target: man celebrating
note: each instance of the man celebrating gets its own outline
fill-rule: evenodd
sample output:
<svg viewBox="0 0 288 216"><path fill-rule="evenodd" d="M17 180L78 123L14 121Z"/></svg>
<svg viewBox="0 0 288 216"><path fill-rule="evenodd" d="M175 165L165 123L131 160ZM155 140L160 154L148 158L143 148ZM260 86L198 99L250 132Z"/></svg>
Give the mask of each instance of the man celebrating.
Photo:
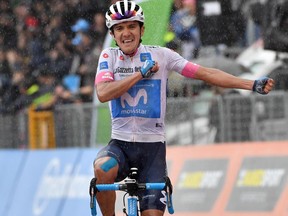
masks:
<svg viewBox="0 0 288 216"><path fill-rule="evenodd" d="M118 47L104 49L101 54L95 80L97 95L100 102L109 102L112 124L111 140L107 146L100 150L94 162L94 172L97 179L97 184L108 184L120 181L127 177L131 167L138 167L138 182L162 182L167 174L166 169L165 125L164 123L166 107L166 90L169 71L175 71L188 78L202 80L213 85L228 88L236 88L256 91L261 94L268 94L274 86L274 80L267 78L253 81L239 78L217 69L203 67L188 61L175 52L163 47L142 45L141 38L144 33L144 14L142 8L132 1L124 0L111 5L106 14L106 24ZM162 202L164 196L161 191L148 190L139 193L141 216L163 216L166 204ZM104 216L115 216L115 204L116 196L114 191L97 193L97 201Z"/></svg>

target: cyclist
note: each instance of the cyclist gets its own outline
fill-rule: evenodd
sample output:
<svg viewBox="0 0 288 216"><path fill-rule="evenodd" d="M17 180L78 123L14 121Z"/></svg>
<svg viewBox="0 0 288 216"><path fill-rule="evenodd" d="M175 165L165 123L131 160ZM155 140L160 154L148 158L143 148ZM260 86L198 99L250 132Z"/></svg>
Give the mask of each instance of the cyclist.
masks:
<svg viewBox="0 0 288 216"><path fill-rule="evenodd" d="M112 183L123 180L128 174L130 167L137 167L139 171L138 182L163 182L163 178L166 174L166 155L164 122L166 106L166 90L169 71L175 71L188 78L198 79L214 85L226 88L236 88L250 90L263 94L269 93L273 87L274 81L266 77L258 80L253 80L242 79L216 69L203 67L188 61L175 52L163 47L143 45L140 40L144 33L144 14L142 8L133 1L123 0L111 5L106 13L106 24L118 47L104 49L100 57L95 82L97 95L100 102L109 102L112 124L111 140L108 145L100 150L94 162L94 172L98 184L107 183ZM164 195L159 191L150 190L139 194L141 216L163 216L165 207ZM104 216L110 216L115 215L115 191L97 193L97 201Z"/></svg>

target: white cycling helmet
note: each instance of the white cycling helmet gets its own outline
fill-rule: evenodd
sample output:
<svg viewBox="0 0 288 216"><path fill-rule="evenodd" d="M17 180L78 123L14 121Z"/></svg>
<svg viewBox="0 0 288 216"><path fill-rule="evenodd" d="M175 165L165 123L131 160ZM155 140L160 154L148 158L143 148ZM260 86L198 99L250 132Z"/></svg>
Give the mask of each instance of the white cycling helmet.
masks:
<svg viewBox="0 0 288 216"><path fill-rule="evenodd" d="M132 1L127 0L123 0L121 1L117 1L115 4L111 5L105 16L106 18L106 27L110 29L113 25L121 23L127 21L138 21L144 23L144 14L142 8L134 2Z"/></svg>

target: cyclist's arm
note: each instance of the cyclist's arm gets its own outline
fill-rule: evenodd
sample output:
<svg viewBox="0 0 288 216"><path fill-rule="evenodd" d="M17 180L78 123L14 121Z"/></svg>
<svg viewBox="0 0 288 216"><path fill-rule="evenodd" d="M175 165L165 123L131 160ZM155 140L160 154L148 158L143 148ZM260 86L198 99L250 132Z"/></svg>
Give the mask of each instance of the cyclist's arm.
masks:
<svg viewBox="0 0 288 216"><path fill-rule="evenodd" d="M99 101L103 103L119 97L125 93L133 86L139 81L143 78L141 73L139 72L137 72L126 78L125 79L114 81L106 81L100 82L96 84L96 90Z"/></svg>
<svg viewBox="0 0 288 216"><path fill-rule="evenodd" d="M254 80L249 80L237 77L220 70L213 68L209 68L201 66L200 66L197 71L194 75L193 79L198 79L213 85L225 88L235 88L248 90L252 90L253 84L254 84Z"/></svg>

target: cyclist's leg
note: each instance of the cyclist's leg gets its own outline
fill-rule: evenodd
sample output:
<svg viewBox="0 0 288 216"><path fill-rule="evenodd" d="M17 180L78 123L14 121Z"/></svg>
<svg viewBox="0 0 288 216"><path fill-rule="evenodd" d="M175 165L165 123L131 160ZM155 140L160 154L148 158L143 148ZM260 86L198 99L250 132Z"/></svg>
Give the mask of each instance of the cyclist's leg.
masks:
<svg viewBox="0 0 288 216"><path fill-rule="evenodd" d="M164 214L164 212L160 210L146 210L142 212L141 211L141 216L163 216Z"/></svg>
<svg viewBox="0 0 288 216"><path fill-rule="evenodd" d="M142 212L141 211L141 216L163 216L164 214L164 212L160 210L152 209L150 210L146 210Z"/></svg>
<svg viewBox="0 0 288 216"><path fill-rule="evenodd" d="M102 169L101 168L103 165L108 163L113 164L115 160L115 158L113 162L113 158L109 157L102 157L104 158L97 159L94 164L94 173L97 180L96 184L100 184L107 183L105 184L114 183L115 176L118 170L118 164L114 165L108 172L106 172ZM111 216L115 215L115 206L116 196L115 191L109 191L105 192L97 193L97 201L103 215Z"/></svg>
<svg viewBox="0 0 288 216"><path fill-rule="evenodd" d="M94 162L94 174L97 180L96 184L110 184L120 180L124 179L127 172L128 168L125 167L125 157L121 149L116 145L117 141L115 140L111 140L108 145L101 149L96 158ZM107 191L105 192L101 192L97 193L97 201L102 212L103 216L111 216L115 215L115 207L116 195L114 191Z"/></svg>
<svg viewBox="0 0 288 216"><path fill-rule="evenodd" d="M143 150L143 163L139 167L139 177L138 181L143 183L146 182L162 182L166 179L164 178L167 174L166 165L166 148L165 143L158 142L158 143L146 143L141 146L145 146ZM166 206L165 202L166 202L165 192L158 190L147 190L139 193L140 199L140 206L141 216L163 216Z"/></svg>

